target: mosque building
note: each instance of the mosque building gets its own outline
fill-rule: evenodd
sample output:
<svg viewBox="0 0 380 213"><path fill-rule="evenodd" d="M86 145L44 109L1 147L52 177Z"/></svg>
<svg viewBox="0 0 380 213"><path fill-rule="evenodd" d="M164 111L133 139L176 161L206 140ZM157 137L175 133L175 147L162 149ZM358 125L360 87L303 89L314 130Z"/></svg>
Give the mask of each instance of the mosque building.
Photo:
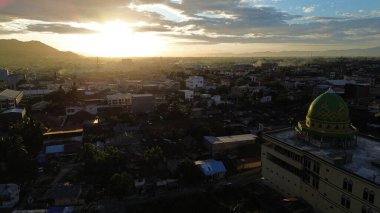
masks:
<svg viewBox="0 0 380 213"><path fill-rule="evenodd" d="M380 212L380 142L370 137L363 135L351 124L348 107L344 100L331 89L316 98L310 105L305 121L300 121L296 127L272 131L264 133L261 156L263 182L287 196L302 198L314 207L316 212L347 212L370 213Z"/></svg>

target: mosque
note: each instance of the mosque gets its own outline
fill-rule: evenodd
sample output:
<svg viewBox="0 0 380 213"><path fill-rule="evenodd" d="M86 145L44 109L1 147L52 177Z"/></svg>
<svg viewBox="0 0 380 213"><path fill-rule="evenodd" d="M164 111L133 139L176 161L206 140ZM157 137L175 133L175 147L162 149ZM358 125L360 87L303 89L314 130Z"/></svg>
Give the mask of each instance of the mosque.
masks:
<svg viewBox="0 0 380 213"><path fill-rule="evenodd" d="M296 127L282 129L264 133L261 153L263 182L287 196L301 198L313 206L316 212L360 212L365 213L380 212L380 142L370 137L363 135L351 124L348 107L344 100L331 89L319 96L311 103L304 121L300 121Z"/></svg>

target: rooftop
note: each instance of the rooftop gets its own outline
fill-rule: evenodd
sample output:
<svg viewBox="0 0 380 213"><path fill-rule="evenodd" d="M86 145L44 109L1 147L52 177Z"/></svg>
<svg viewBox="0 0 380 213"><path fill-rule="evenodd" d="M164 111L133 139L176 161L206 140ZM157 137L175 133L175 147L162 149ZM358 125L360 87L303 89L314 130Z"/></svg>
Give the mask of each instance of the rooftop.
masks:
<svg viewBox="0 0 380 213"><path fill-rule="evenodd" d="M69 130L55 131L51 131L44 133L44 136L49 135L56 135L63 134L78 133L82 133L83 131L83 129L81 128L79 129Z"/></svg>
<svg viewBox="0 0 380 213"><path fill-rule="evenodd" d="M336 165L335 166L352 173L377 184L380 184L380 167L373 165L380 160L380 142L369 138L358 135L357 142L357 148L347 150L348 152L352 152L352 162L341 165L340 166ZM308 144L296 138L297 132L293 129L289 128L267 133L266 135L282 142L295 148L311 154L319 158L332 164L334 164L334 159L340 155L345 150L327 149L321 149Z"/></svg>
<svg viewBox="0 0 380 213"><path fill-rule="evenodd" d="M245 141L252 141L256 140L257 136L252 134L244 134L240 135L235 135L218 137L210 136L204 136L204 140L205 139L210 143L214 144L225 143L229 143Z"/></svg>
<svg viewBox="0 0 380 213"><path fill-rule="evenodd" d="M13 113L24 113L25 111L25 109L23 108L12 108L14 109L9 109L5 111L4 111L0 114Z"/></svg>
<svg viewBox="0 0 380 213"><path fill-rule="evenodd" d="M21 91L12 90L8 89L6 89L0 93L0 98L9 98L13 99L18 97L17 96L21 93L23 92Z"/></svg>
<svg viewBox="0 0 380 213"><path fill-rule="evenodd" d="M223 163L223 162L210 159L211 160L197 161L194 163L199 166L201 168L202 172L205 176L216 175L214 174L222 173L226 172L226 169Z"/></svg>

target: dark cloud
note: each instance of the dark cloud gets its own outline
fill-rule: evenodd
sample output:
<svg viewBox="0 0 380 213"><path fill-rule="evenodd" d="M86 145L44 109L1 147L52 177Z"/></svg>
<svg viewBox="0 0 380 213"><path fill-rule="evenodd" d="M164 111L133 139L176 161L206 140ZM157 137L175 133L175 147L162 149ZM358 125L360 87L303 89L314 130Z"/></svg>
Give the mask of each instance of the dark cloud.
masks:
<svg viewBox="0 0 380 213"><path fill-rule="evenodd" d="M117 19L128 19L132 21L136 21L145 18L145 15L135 11L131 10L126 6L135 1L129 0L53 0L18 0L16 1L11 1L11 3L0 9L0 13L3 15L12 16L21 18L48 21L74 21L78 22L87 21L103 21ZM144 3L149 1L140 1ZM153 1L157 3L161 1Z"/></svg>
<svg viewBox="0 0 380 213"><path fill-rule="evenodd" d="M69 25L63 24L31 24L33 25L28 25L27 28L28 31L41 32L50 32L62 34L79 34L94 33L94 31L88 29L82 28L73 27Z"/></svg>

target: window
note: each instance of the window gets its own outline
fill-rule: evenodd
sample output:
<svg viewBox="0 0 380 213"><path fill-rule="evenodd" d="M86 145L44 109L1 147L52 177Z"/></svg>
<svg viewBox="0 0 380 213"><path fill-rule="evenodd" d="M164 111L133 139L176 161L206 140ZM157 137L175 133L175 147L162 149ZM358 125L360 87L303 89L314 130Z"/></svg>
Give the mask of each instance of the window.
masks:
<svg viewBox="0 0 380 213"><path fill-rule="evenodd" d="M352 180L348 180L345 178L343 182L343 189L349 192L352 192L353 184Z"/></svg>
<svg viewBox="0 0 380 213"><path fill-rule="evenodd" d="M350 198L347 197L343 195L341 198L341 205L347 208L348 209L350 209Z"/></svg>
<svg viewBox="0 0 380 213"><path fill-rule="evenodd" d="M343 182L343 189L346 190L347 190L348 186L347 187L348 183L348 182L346 178L345 178Z"/></svg>
<svg viewBox="0 0 380 213"><path fill-rule="evenodd" d="M363 198L364 200L368 200L368 198L369 192L367 188L365 188L363 192Z"/></svg>
<svg viewBox="0 0 380 213"><path fill-rule="evenodd" d="M314 161L313 171L317 174L319 174L320 167L319 163L315 162Z"/></svg>
<svg viewBox="0 0 380 213"><path fill-rule="evenodd" d="M374 197L375 195L373 191L370 191L369 196L369 200L368 200L370 203L374 203Z"/></svg>
<svg viewBox="0 0 380 213"><path fill-rule="evenodd" d="M360 212L365 213L367 213L367 209L368 210L366 206L362 206L362 211Z"/></svg>
<svg viewBox="0 0 380 213"><path fill-rule="evenodd" d="M363 192L363 199L366 200L371 203L374 203L374 199L375 195L374 191L371 190L370 192L366 187Z"/></svg>
<svg viewBox="0 0 380 213"><path fill-rule="evenodd" d="M310 169L311 165L311 160L306 158L304 160L304 166L309 169Z"/></svg>
<svg viewBox="0 0 380 213"><path fill-rule="evenodd" d="M373 213L372 208L365 206L363 206L362 209L362 211L360 212L365 213Z"/></svg>
<svg viewBox="0 0 380 213"><path fill-rule="evenodd" d="M353 182L350 180L348 183L348 187L347 191L350 192L352 192Z"/></svg>
<svg viewBox="0 0 380 213"><path fill-rule="evenodd" d="M319 188L319 179L317 177L313 177L312 182L312 186L317 189Z"/></svg>

